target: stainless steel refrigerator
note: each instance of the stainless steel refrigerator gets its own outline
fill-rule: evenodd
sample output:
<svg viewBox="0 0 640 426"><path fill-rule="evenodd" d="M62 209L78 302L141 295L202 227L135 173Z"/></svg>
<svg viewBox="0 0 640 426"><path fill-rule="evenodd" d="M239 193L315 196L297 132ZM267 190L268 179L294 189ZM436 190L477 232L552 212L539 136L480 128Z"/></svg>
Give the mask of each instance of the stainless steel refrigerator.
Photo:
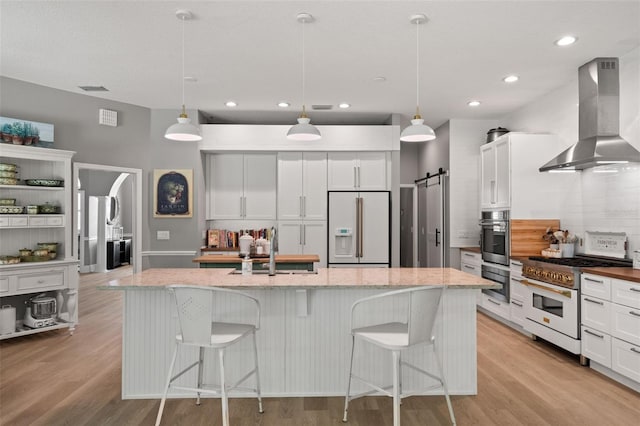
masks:
<svg viewBox="0 0 640 426"><path fill-rule="evenodd" d="M329 191L328 208L328 267L337 267L371 266L390 267L390 191Z"/></svg>

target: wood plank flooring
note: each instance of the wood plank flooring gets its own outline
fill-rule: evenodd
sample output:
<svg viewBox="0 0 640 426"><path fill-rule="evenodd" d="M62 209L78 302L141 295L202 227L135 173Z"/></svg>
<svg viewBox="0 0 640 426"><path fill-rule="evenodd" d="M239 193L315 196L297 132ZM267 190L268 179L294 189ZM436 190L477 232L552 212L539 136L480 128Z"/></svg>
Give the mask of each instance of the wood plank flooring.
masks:
<svg viewBox="0 0 640 426"><path fill-rule="evenodd" d="M82 275L79 303L80 323L73 337L62 330L0 341L0 425L153 425L159 404L158 400L120 400L121 372L122 294L118 291L98 291L95 286L131 272L130 266L106 273ZM580 366L576 357L543 342L536 342L479 313L478 321L478 396L452 396L453 407L459 425L603 425L638 426L640 422L640 395L590 369ZM315 426L342 425L343 398L264 398L265 414L258 414L255 399L230 399L231 425ZM219 399L205 399L200 407L194 406L194 399L168 400L163 417L163 425L221 425ZM444 397L408 397L402 404L402 425L409 426L450 424ZM348 424L352 426L383 426L392 424L392 407L390 397L367 397L351 402Z"/></svg>

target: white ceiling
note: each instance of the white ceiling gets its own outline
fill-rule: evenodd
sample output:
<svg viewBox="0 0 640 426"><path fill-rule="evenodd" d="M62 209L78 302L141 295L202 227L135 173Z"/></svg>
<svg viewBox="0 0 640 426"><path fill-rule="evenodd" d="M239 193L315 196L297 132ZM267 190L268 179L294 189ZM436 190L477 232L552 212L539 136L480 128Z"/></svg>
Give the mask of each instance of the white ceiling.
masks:
<svg viewBox="0 0 640 426"><path fill-rule="evenodd" d="M450 118L498 118L575 79L580 65L598 56L619 57L640 45L640 1L499 1L237 1L1 1L0 6L0 72L4 76L82 94L79 85L103 85L110 91L90 95L151 108L178 110L181 104L181 24L174 12L183 7L193 11L195 19L186 23L186 74L198 80L186 83L186 108L201 110L215 122L278 123L294 122L302 102L301 77L302 25L295 20L299 12L311 13L317 21L306 25L306 104L334 104L334 111L309 111L314 124L377 122L396 112L408 120L414 112L416 93L416 32L408 17L416 13L426 13L430 22L420 27L420 104L424 118L434 129ZM558 48L552 43L566 33L580 37L574 47ZM512 72L520 76L520 81L507 86L501 79ZM293 104L288 111L277 107L275 103L286 99ZM471 98L483 101L479 108L469 108L466 104ZM337 104L344 101L353 105L349 110L338 110ZM223 105L230 98L240 105L232 110ZM386 77L386 82L375 82L374 77Z"/></svg>

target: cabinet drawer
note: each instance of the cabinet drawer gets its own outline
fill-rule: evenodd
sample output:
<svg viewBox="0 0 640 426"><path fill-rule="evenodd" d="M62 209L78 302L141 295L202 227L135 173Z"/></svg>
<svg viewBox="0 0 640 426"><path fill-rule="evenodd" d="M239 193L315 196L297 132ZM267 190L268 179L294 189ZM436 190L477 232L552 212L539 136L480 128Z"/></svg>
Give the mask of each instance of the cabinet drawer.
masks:
<svg viewBox="0 0 640 426"><path fill-rule="evenodd" d="M640 284L638 284L627 281L612 279L612 296L611 300L616 303L639 309L640 309Z"/></svg>
<svg viewBox="0 0 640 426"><path fill-rule="evenodd" d="M636 345L640 345L640 309L636 309L616 304L612 304L611 311L611 334L615 337L626 341Z"/></svg>
<svg viewBox="0 0 640 426"><path fill-rule="evenodd" d="M66 269L62 268L59 269L54 269L46 271L22 274L17 276L17 291L30 290L65 288L65 275Z"/></svg>
<svg viewBox="0 0 640 426"><path fill-rule="evenodd" d="M608 368L611 368L611 336L598 330L583 326L581 336L581 354L586 357Z"/></svg>
<svg viewBox="0 0 640 426"><path fill-rule="evenodd" d="M63 216L30 216L28 222L30 227L37 227L58 226L63 226Z"/></svg>
<svg viewBox="0 0 640 426"><path fill-rule="evenodd" d="M464 250L461 250L461 263L464 263L476 265L481 265L482 260L481 258L481 254Z"/></svg>
<svg viewBox="0 0 640 426"><path fill-rule="evenodd" d="M508 320L510 317L510 308L509 303L499 300L489 296L483 292L482 297L482 307L495 314L503 318Z"/></svg>
<svg viewBox="0 0 640 426"><path fill-rule="evenodd" d="M514 298L520 301L525 301L527 288L519 281L523 278L522 277L511 275L510 280L510 297Z"/></svg>
<svg viewBox="0 0 640 426"><path fill-rule="evenodd" d="M582 274L581 277L580 287L583 295L588 295L596 297L602 299L607 300L611 300L611 279L591 274Z"/></svg>
<svg viewBox="0 0 640 426"><path fill-rule="evenodd" d="M522 327L524 326L525 314L524 304L522 301L512 298L510 304L510 317L511 321L517 324Z"/></svg>
<svg viewBox="0 0 640 426"><path fill-rule="evenodd" d="M8 276L7 278L2 277L4 278L0 278L0 294L5 293L7 293L9 290L9 280Z"/></svg>
<svg viewBox="0 0 640 426"><path fill-rule="evenodd" d="M522 264L520 261L514 260L510 260L509 265L511 274L513 275L514 274L520 276L522 275Z"/></svg>
<svg viewBox="0 0 640 426"><path fill-rule="evenodd" d="M582 325L593 328L602 332L610 333L611 325L611 303L607 301L591 296L582 295L582 299L581 310L582 310L581 319Z"/></svg>
<svg viewBox="0 0 640 426"><path fill-rule="evenodd" d="M481 266L479 265L470 264L465 262L466 263L461 263L461 271L466 272L477 276L481 276Z"/></svg>
<svg viewBox="0 0 640 426"><path fill-rule="evenodd" d="M640 345L633 345L615 338L612 338L612 363L611 368L615 371L637 382L640 382Z"/></svg>

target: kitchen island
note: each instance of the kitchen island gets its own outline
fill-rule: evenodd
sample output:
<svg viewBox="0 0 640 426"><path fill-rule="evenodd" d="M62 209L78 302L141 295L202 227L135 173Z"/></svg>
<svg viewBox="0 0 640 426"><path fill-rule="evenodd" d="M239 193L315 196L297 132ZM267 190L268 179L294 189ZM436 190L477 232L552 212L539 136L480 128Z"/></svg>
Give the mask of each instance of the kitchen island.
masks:
<svg viewBox="0 0 640 426"><path fill-rule="evenodd" d="M177 312L166 286L173 284L216 286L241 290L257 298L261 305L261 327L257 334L262 390L263 396L328 396L343 395L346 390L350 344L350 309L353 302L360 298L390 290L413 286L446 285L435 333L450 393L456 395L477 393L476 337L476 297L481 288L498 288L494 282L450 268L319 268L317 273L280 273L274 276L256 274L249 276L234 274L234 269L149 269L125 279L115 280L100 289L124 290L122 385L122 398L160 398L178 327ZM355 352L362 373L381 383L389 382L390 376L385 352L367 346L366 351ZM228 374L231 381L241 377L251 361L251 347L248 342L240 342L229 354ZM364 321L399 319L399 303L390 306L378 306L362 313ZM403 357L409 362L432 365L435 361L421 348L416 348ZM231 298L218 301L220 309L226 309L232 321L243 321L241 310ZM206 382L215 382L217 373L212 361L205 369ZM404 385L408 390L422 384L422 378L410 376ZM184 355L178 358L179 367L187 365L197 357L195 348L192 356ZM195 382L195 376L186 374L183 380ZM193 396L173 392L174 397Z"/></svg>
<svg viewBox="0 0 640 426"><path fill-rule="evenodd" d="M314 254L278 254L275 255L276 269L281 270L299 270L314 271L314 263L321 261L319 256ZM243 258L237 255L216 255L206 254L193 259L193 263L198 263L200 268L234 268L240 270ZM253 264L253 268L257 270L262 269L268 269L269 258L268 254L263 256L251 258Z"/></svg>

